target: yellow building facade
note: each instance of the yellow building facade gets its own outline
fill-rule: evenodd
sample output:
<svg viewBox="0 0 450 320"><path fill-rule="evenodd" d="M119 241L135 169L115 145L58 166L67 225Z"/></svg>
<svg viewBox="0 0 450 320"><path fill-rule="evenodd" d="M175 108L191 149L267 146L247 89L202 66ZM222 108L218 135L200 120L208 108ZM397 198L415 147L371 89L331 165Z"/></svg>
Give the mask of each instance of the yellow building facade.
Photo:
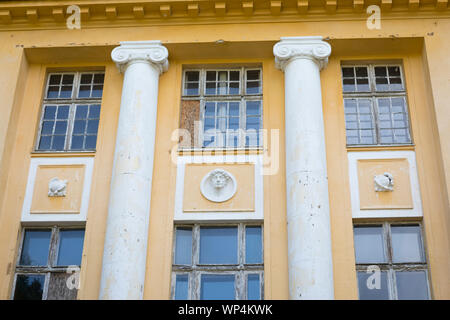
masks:
<svg viewBox="0 0 450 320"><path fill-rule="evenodd" d="M80 299L450 299L450 110L447 105L450 98L450 9L447 0L310 0L254 1L55 0L49 1L7 1L0 3L0 92L2 98L0 124L0 299Z"/></svg>

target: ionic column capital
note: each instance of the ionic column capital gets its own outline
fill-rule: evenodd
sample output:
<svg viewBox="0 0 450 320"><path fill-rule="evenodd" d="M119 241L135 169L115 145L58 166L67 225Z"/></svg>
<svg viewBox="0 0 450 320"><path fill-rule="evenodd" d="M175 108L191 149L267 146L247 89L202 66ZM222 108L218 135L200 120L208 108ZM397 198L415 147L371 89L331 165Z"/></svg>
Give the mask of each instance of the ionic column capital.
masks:
<svg viewBox="0 0 450 320"><path fill-rule="evenodd" d="M328 58L331 53L331 46L326 42L322 40L322 37L318 36L309 36L307 37L282 37L280 42L276 43L273 49L273 51L275 58L276 67L281 70L284 71L289 62L295 59L302 58L310 59L316 62L320 69L323 69L328 64Z"/></svg>
<svg viewBox="0 0 450 320"><path fill-rule="evenodd" d="M114 48L111 54L112 59L116 64L120 71L123 72L126 70L127 66L135 62L148 62L155 66L161 73L167 71L169 65L168 62L168 49L162 45L160 41L121 41L119 47Z"/></svg>

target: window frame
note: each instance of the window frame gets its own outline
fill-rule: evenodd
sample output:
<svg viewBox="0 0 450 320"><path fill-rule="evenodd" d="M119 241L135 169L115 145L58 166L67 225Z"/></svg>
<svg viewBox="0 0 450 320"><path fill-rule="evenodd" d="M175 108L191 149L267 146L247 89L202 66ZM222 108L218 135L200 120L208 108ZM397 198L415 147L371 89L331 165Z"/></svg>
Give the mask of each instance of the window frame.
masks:
<svg viewBox="0 0 450 320"><path fill-rule="evenodd" d="M184 69L182 75L181 100L190 100L199 101L199 118L200 124L199 131L201 145L200 149L205 150L214 150L221 149L225 150L248 149L263 149L263 137L262 133L263 125L263 71L261 66L212 67L205 66L197 68L193 67ZM227 128L225 131L225 146L216 146L214 141L214 146L204 146L204 138L205 108L207 102L235 102L239 103L239 119L238 138L238 146L232 146L228 145L228 137ZM234 71L239 71L239 94L221 94L214 95L206 94L206 75L209 70L214 72L225 71L229 72ZM259 144L252 146L246 146L246 138L247 134L246 123L246 101L260 101L260 119L259 140ZM199 72L199 90L197 95L189 95L185 94L185 86L188 72ZM252 71L256 70L260 72L260 93L247 93L247 71ZM217 121L217 115L213 118ZM231 81L228 78L227 84ZM217 139L217 132L214 137ZM229 118L227 114L227 124Z"/></svg>
<svg viewBox="0 0 450 320"><path fill-rule="evenodd" d="M21 229L21 236L14 268L14 274L10 297L10 300L14 300L17 278L18 275L35 275L44 276L44 286L41 300L47 300L51 273L67 273L69 266L56 266L57 262L60 242L60 230L82 230L86 232L85 226L83 225L70 226L58 225L54 225L52 226L23 226ZM29 230L46 230L51 232L46 266L26 266L20 264L25 237L25 233ZM86 233L85 233L83 241L85 241ZM81 260L83 255L83 249L81 255ZM81 270L82 259L81 263L79 267ZM84 244L83 245L84 250Z"/></svg>
<svg viewBox="0 0 450 320"><path fill-rule="evenodd" d="M381 272L386 272L388 289L389 300L398 300L397 284L396 279L396 272L403 271L424 271L426 276L427 284L427 290L428 300L432 300L431 279L426 247L424 239L424 232L423 223L420 221L374 221L370 222L353 222L353 230L357 227L382 227L383 243L383 247L385 254L386 261L382 262L360 263L356 262L356 247L354 252L355 260L356 279L358 291L358 297L360 300L358 277L358 272L366 273L369 266L378 266ZM393 262L393 252L391 226L419 226L421 241L421 246L423 257L423 262Z"/></svg>
<svg viewBox="0 0 450 320"><path fill-rule="evenodd" d="M171 288L170 299L175 301L176 289L176 275L188 275L188 300L200 300L201 294L201 277L204 274L221 275L235 275L235 300L247 300L248 278L248 274L259 274L260 284L260 299L264 300L264 227L262 222L255 222L247 223L243 222L225 223L207 223L198 222L190 224L175 224L173 231L172 262ZM237 248L237 264L199 264L200 254L200 227L237 227L237 235L238 239ZM192 240L191 265L175 264L176 248L176 228L192 228ZM245 263L246 235L246 227L252 227L256 226L261 228L261 251L262 263Z"/></svg>
<svg viewBox="0 0 450 320"><path fill-rule="evenodd" d="M73 131L75 119L75 114L77 105L92 105L99 104L101 113L104 85L103 81L102 97L88 97L78 98L81 78L85 74L94 74L92 75L100 74L105 75L105 71L95 69L97 70L73 71L50 72L46 74L46 79L43 97L40 107L40 112L38 130L36 135L36 139L33 152L38 153L87 153L96 152L96 148L92 149L86 149L72 150L71 147ZM68 105L69 107L69 112L67 120L67 126L65 135L64 150L40 150L39 145L42 133L42 128L44 120L45 108L47 106L51 106L53 105L58 107ZM74 75L74 79L72 85L72 90L70 98L47 98L50 82L51 75L68 75ZM97 130L97 140L98 138L98 128ZM100 116L99 118L99 126L100 124Z"/></svg>
<svg viewBox="0 0 450 320"><path fill-rule="evenodd" d="M378 61L376 62L360 63L342 62L340 66L342 91L343 97L343 106L345 107L345 99L366 99L370 100L371 112L375 135L373 144L361 144L363 143L351 144L347 143L347 133L346 136L346 146L352 148L363 147L410 146L414 145L414 142L412 132L410 111L403 64L400 62L386 62ZM409 136L410 141L403 143L381 143L380 127L379 120L379 112L378 99L383 98L389 99L395 97L397 98L402 97L405 102L406 119L407 125L406 129ZM362 67L367 68L368 72L369 91L357 91L345 92L343 83L344 77L342 68L349 67L355 68ZM377 67L399 67L400 74L400 78L402 82L402 90L396 90L376 91L376 83L375 68ZM344 111L344 119L345 117L345 110Z"/></svg>

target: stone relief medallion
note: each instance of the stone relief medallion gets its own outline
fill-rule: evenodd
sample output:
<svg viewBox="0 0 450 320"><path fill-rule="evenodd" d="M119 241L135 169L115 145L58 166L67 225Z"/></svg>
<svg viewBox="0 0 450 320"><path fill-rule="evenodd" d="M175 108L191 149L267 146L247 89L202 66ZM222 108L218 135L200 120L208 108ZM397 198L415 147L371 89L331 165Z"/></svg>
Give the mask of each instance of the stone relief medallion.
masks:
<svg viewBox="0 0 450 320"><path fill-rule="evenodd" d="M378 192L386 192L393 191L394 184L394 180L392 174L386 172L382 175L375 175L374 178L374 183L375 191Z"/></svg>
<svg viewBox="0 0 450 320"><path fill-rule="evenodd" d="M51 197L62 197L66 196L67 180L62 180L56 177L51 179L49 183L49 187L48 196Z"/></svg>
<svg viewBox="0 0 450 320"><path fill-rule="evenodd" d="M204 197L210 201L215 202L224 202L232 198L236 192L237 188L236 180L232 174L225 170L221 169L215 169L205 175L201 182L200 186L201 192Z"/></svg>

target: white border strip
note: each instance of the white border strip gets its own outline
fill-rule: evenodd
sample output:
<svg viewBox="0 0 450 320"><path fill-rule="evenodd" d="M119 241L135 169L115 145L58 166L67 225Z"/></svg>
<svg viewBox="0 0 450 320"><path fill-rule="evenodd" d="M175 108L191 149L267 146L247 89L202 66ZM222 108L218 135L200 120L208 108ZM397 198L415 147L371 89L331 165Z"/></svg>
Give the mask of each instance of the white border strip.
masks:
<svg viewBox="0 0 450 320"><path fill-rule="evenodd" d="M218 156L178 156L175 201L175 208L174 221L178 222L205 221L214 221L247 220L264 220L263 207L263 186L262 163L262 155L220 155ZM255 195L254 199L255 203L254 207L256 211L241 211L237 212L233 211L227 212L222 211L218 212L183 212L184 187L185 167L189 163L210 164L215 164L219 165L226 164L238 164L249 163L254 164L255 171L254 174Z"/></svg>
<svg viewBox="0 0 450 320"><path fill-rule="evenodd" d="M21 222L57 222L86 221L88 208L94 161L93 157L75 157L71 158L33 158L31 159L27 185L22 211L22 215ZM85 174L83 182L83 188L80 208L80 212L75 214L71 213L59 213L31 214L30 212L31 208L36 176L38 166L43 165L81 165L85 165Z"/></svg>
<svg viewBox="0 0 450 320"><path fill-rule="evenodd" d="M353 218L385 218L408 217L422 217L423 215L418 176L416 166L415 151L369 151L367 152L348 152L350 186L352 209L352 214ZM359 160L367 160L388 159L407 159L409 164L409 168L411 188L411 193L413 204L413 209L386 209L370 210L366 209L362 210L360 208L359 185L358 181L357 162Z"/></svg>

